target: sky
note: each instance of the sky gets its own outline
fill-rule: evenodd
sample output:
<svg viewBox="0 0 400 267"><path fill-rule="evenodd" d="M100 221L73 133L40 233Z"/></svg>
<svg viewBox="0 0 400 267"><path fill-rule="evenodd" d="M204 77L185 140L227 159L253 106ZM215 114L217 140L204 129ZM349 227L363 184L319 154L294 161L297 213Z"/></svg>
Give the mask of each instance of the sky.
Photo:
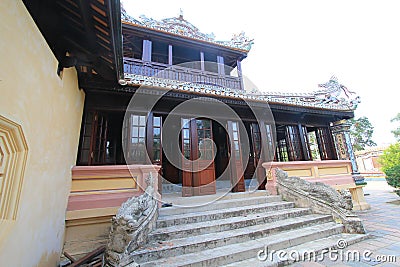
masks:
<svg viewBox="0 0 400 267"><path fill-rule="evenodd" d="M177 17L182 9L184 18L205 33L214 33L217 40L229 40L233 34L244 31L248 37L254 39L254 44L247 57L242 63L243 74L261 91L270 92L310 92L318 90L318 84L327 82L332 75L336 76L341 84L345 85L350 91L355 91L362 99L355 113L355 117L367 116L374 127L373 139L380 147L396 142L391 131L400 125L389 121L400 112L400 17L398 13L400 5L399 0L304 0L224 1L220 0L184 1L175 0L155 1L121 0L128 14L136 18L143 14L158 20L171 17Z"/></svg>

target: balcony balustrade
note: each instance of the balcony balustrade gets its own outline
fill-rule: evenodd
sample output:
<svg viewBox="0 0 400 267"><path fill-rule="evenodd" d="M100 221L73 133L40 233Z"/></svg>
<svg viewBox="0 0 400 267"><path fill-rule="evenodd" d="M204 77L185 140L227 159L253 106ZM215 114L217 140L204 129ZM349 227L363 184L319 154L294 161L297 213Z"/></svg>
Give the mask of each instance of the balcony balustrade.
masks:
<svg viewBox="0 0 400 267"><path fill-rule="evenodd" d="M241 77L236 77L228 75L223 75L209 71L205 71L198 69L185 67L177 65L171 65L155 62L145 62L141 60L130 58L124 58L124 73L133 74L167 79L193 83L210 85L223 87L225 88L243 90L242 86Z"/></svg>

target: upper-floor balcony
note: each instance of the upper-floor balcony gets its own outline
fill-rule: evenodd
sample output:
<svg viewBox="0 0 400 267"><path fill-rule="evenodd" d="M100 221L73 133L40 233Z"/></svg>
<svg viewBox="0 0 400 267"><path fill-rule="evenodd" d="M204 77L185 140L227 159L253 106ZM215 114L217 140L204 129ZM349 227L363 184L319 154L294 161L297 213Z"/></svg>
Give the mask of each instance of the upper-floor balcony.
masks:
<svg viewBox="0 0 400 267"><path fill-rule="evenodd" d="M214 72L205 70L204 64L209 64L209 62L194 62L178 65L172 65L156 62L150 62L132 58L124 57L124 73L147 76L180 81L182 82L203 84L217 86L231 89L244 90L242 79L242 77L238 77L226 74L226 71L222 71Z"/></svg>

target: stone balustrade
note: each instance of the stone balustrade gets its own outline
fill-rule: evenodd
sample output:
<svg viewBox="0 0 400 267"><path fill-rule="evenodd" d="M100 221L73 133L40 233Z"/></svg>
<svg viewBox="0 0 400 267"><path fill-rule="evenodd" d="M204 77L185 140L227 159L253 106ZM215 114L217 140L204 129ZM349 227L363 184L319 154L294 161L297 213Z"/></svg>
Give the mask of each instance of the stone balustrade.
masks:
<svg viewBox="0 0 400 267"><path fill-rule="evenodd" d="M352 176L351 160L326 160L322 161L303 161L281 162L266 162L261 165L266 169L267 179L266 189L271 195L277 195L276 169L280 169L288 173L288 176L301 178L310 182L320 182L329 185L338 190L349 190L351 194L353 203L353 210L365 210L370 208L370 205L365 201L363 190L363 185L356 185Z"/></svg>

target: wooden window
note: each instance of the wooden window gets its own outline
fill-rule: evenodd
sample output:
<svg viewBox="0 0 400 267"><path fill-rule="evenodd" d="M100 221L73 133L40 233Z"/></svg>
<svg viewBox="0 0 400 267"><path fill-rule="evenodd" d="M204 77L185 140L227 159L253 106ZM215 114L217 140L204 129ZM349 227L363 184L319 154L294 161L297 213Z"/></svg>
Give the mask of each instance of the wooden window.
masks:
<svg viewBox="0 0 400 267"><path fill-rule="evenodd" d="M230 145L229 143L229 147L233 148L231 150L231 157L230 174L231 184L233 185L232 192L244 192L245 190L244 174L242 156L240 136L240 127L238 121L227 121L227 127Z"/></svg>
<svg viewBox="0 0 400 267"><path fill-rule="evenodd" d="M253 156L255 159L255 166L256 166L261 153L261 134L260 129L258 123L251 123L250 128L251 126L252 139L253 147Z"/></svg>
<svg viewBox="0 0 400 267"><path fill-rule="evenodd" d="M277 149L277 157L278 161L282 162L286 162L289 161L289 157L288 154L286 140L284 139L282 139L278 141L278 145L276 151Z"/></svg>
<svg viewBox="0 0 400 267"><path fill-rule="evenodd" d="M232 131L233 147L233 151L236 159L241 159L240 150L240 140L238 124L237 122L232 122Z"/></svg>
<svg viewBox="0 0 400 267"><path fill-rule="evenodd" d="M183 154L186 159L191 159L191 149L190 130L190 120L188 119L182 119L182 146Z"/></svg>
<svg viewBox="0 0 400 267"><path fill-rule="evenodd" d="M131 114L130 119L130 136L129 153L130 157L129 159L130 163L146 163L146 153L147 155L146 148L146 116L140 115Z"/></svg>
<svg viewBox="0 0 400 267"><path fill-rule="evenodd" d="M295 126L289 125L287 126L286 127L286 141L288 156L290 161L299 161L304 160L304 157L302 147L301 139L299 129L297 125Z"/></svg>
<svg viewBox="0 0 400 267"><path fill-rule="evenodd" d="M310 147L308 136L308 132L307 127L303 126L298 126L302 129L299 129L301 133L303 153L303 159L306 160L312 160L312 156L311 152Z"/></svg>
<svg viewBox="0 0 400 267"><path fill-rule="evenodd" d="M162 117L158 116L153 116L152 129L153 127L153 136L152 158L152 162L155 163L161 163L162 154L161 145L161 141L162 121Z"/></svg>
<svg viewBox="0 0 400 267"><path fill-rule="evenodd" d="M211 121L209 120L196 120L197 129L198 147L198 157L202 160L212 160L213 158L213 145L211 129ZM239 141L238 144L239 146Z"/></svg>
<svg viewBox="0 0 400 267"><path fill-rule="evenodd" d="M321 159L319 150L316 136L316 132L314 131L312 131L307 133L308 137L309 145L313 161L314 160L319 160Z"/></svg>
<svg viewBox="0 0 400 267"><path fill-rule="evenodd" d="M322 128L318 128L316 131L316 136L321 159L324 160L332 160L337 159L336 152L331 132L328 127L324 127Z"/></svg>
<svg viewBox="0 0 400 267"><path fill-rule="evenodd" d="M265 124L266 132L267 141L266 139L267 145L267 152L268 154L266 155L267 159L265 160L270 161L272 161L274 158L274 142L272 126L268 124Z"/></svg>
<svg viewBox="0 0 400 267"><path fill-rule="evenodd" d="M80 149L78 159L79 157L78 163L82 165L86 165L105 164L106 160L107 144L110 145L110 142L107 142L108 126L108 120L106 115L96 112L90 111L85 113L85 116L81 134Z"/></svg>
<svg viewBox="0 0 400 267"><path fill-rule="evenodd" d="M91 144L92 134L93 120L94 116L94 112L86 112L84 116L84 122L82 126L81 137L81 142L79 158L78 162L83 165L90 165Z"/></svg>
<svg viewBox="0 0 400 267"><path fill-rule="evenodd" d="M91 155L93 162L93 164L104 164L106 156L107 136L108 122L107 118L103 115L101 115L97 114L96 116L95 114L95 125L94 123L95 129L93 147L92 152L93 154Z"/></svg>

